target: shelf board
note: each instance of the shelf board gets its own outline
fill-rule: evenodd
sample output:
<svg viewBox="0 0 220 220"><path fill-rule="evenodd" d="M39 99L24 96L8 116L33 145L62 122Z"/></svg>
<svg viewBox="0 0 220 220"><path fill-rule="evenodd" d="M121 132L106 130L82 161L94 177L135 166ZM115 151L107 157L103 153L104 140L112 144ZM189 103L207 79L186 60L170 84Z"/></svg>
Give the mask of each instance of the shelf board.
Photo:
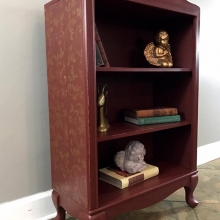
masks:
<svg viewBox="0 0 220 220"><path fill-rule="evenodd" d="M144 72L162 72L189 72L193 70L190 68L136 68L120 67L96 67L96 71L99 72Z"/></svg>
<svg viewBox="0 0 220 220"><path fill-rule="evenodd" d="M120 189L105 182L101 180L100 179L98 183L99 185L99 208L107 207L108 206L113 203L116 204L144 194L155 190L158 188L171 184L175 181L183 182L182 181L182 180L192 174L193 171L190 170L185 168L173 165L163 161L161 162L162 161L153 164L159 167L159 175L146 180L128 187L123 189Z"/></svg>
<svg viewBox="0 0 220 220"><path fill-rule="evenodd" d="M98 133L97 136L97 141L99 142L111 140L121 138L148 133L174 128L184 126L192 124L189 122L191 121L184 120L180 122L168 123L160 124L146 125L142 125L140 126L136 125L126 122L114 123L110 123L110 128L107 132L103 133Z"/></svg>

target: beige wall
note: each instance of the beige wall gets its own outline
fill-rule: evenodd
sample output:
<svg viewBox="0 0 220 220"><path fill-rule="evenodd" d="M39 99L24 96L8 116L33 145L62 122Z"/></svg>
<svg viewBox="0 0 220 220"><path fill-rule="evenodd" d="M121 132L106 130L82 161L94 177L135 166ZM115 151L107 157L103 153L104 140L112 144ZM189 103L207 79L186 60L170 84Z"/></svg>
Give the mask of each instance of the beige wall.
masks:
<svg viewBox="0 0 220 220"><path fill-rule="evenodd" d="M0 76L0 143L0 203L23 197L51 189L49 145L48 109L47 96L47 88L44 27L44 5L48 0L19 0L14 1L0 0ZM220 30L218 26L220 2L216 0L209 1L205 0L190 0L201 7L200 61L200 78L199 101L199 129L198 142L199 146L215 142L220 141L220 114L218 113L220 108L220 100L219 96L220 92L219 51L220 51L219 34Z"/></svg>
<svg viewBox="0 0 220 220"><path fill-rule="evenodd" d="M45 54L44 19L44 5L48 0L19 0L14 1L0 0L0 203L1 203L51 189L49 146L49 136L48 119L47 86Z"/></svg>
<svg viewBox="0 0 220 220"><path fill-rule="evenodd" d="M198 142L198 146L201 146L215 142L220 142L220 116L219 112L220 108L220 72L219 68L220 64L220 32L219 23L220 15L219 11L220 7L220 0L213 0L209 1L205 0L190 0L190 2L194 3L200 6L201 11L200 32L200 62L199 99L199 123Z"/></svg>

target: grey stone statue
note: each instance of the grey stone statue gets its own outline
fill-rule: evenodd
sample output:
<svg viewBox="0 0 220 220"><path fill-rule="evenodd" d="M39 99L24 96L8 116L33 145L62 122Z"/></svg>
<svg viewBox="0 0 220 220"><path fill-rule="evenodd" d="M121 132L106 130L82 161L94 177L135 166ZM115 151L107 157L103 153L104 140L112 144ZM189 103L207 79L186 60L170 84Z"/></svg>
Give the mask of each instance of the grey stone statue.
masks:
<svg viewBox="0 0 220 220"><path fill-rule="evenodd" d="M115 156L114 155L114 160L117 166L123 171L125 171L132 174L133 173L141 172L143 170L147 167L147 165L144 160L144 156L146 153L146 151L143 144L138 141L132 141L126 146L125 151L121 151L117 152Z"/></svg>

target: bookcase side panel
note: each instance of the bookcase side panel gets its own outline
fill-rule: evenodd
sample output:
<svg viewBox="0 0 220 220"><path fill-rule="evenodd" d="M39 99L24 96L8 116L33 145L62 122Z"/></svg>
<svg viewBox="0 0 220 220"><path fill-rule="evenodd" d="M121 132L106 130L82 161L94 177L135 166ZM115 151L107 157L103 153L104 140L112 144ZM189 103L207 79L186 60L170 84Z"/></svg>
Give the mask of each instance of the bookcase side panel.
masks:
<svg viewBox="0 0 220 220"><path fill-rule="evenodd" d="M84 0L76 1L59 1L45 8L46 38L47 67L48 79L49 108L50 130L51 159L52 179L53 189L65 195L82 206L88 208L88 175L87 166L88 168L87 152L89 143L88 140L89 129L87 125L88 113L88 106L86 97L87 91L86 48L85 43Z"/></svg>
<svg viewBox="0 0 220 220"><path fill-rule="evenodd" d="M88 140L89 142L88 146L90 146L87 151L88 152L87 156L87 160L88 180L87 184L88 194L88 209L91 210L98 208L98 174L97 169L98 171L97 144L97 94L96 67L95 65L96 61L96 57L94 56L95 52L95 46L94 44L95 40L95 36L94 31L95 33L94 4L94 0L87 1L85 0L85 5L84 9L85 9L86 16L85 23L86 21L85 30L86 32L85 39L87 54L86 59L87 57L87 75L86 73L87 79L87 91L86 95L88 106L88 111L87 126L89 130L89 136Z"/></svg>
<svg viewBox="0 0 220 220"><path fill-rule="evenodd" d="M194 62L192 79L193 83L192 98L192 122L192 135L193 133L192 141L192 145L193 147L191 157L191 166L193 170L196 170L197 168L197 145L198 125L198 103L199 83L199 48L198 50L199 44L200 24L200 15L196 16L193 23L194 31L194 41L195 46L194 49L195 53L194 54L194 58L195 62Z"/></svg>

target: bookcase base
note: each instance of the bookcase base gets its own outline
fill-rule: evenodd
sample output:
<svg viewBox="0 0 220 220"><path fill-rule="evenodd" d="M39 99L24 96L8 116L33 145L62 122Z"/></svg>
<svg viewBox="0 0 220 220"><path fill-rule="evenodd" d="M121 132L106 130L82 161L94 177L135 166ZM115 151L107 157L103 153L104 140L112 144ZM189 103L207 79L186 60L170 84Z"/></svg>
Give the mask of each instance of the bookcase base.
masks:
<svg viewBox="0 0 220 220"><path fill-rule="evenodd" d="M66 212L72 216L77 218L80 220L106 220L105 212L103 211L98 212L91 215L89 211L80 206L75 202L67 197L63 194L54 190L53 189L52 195L52 199L55 207L57 211L57 216L52 220L65 220L66 218Z"/></svg>
<svg viewBox="0 0 220 220"><path fill-rule="evenodd" d="M195 189L198 182L198 178L197 171L188 176L184 177L176 181L170 183L163 187L158 188L160 189L150 191L147 193L142 194L119 203L111 203L90 211L82 207L74 201L70 199L63 194L54 190L53 189L52 196L53 202L55 207L57 211L57 215L53 220L65 220L65 211L72 216L77 218L80 220L110 220L115 216L122 213L134 210L136 210L148 207L164 199L171 194L183 186L185 189L185 196L186 202L189 206L193 208L198 205L198 201L194 199L193 193Z"/></svg>

